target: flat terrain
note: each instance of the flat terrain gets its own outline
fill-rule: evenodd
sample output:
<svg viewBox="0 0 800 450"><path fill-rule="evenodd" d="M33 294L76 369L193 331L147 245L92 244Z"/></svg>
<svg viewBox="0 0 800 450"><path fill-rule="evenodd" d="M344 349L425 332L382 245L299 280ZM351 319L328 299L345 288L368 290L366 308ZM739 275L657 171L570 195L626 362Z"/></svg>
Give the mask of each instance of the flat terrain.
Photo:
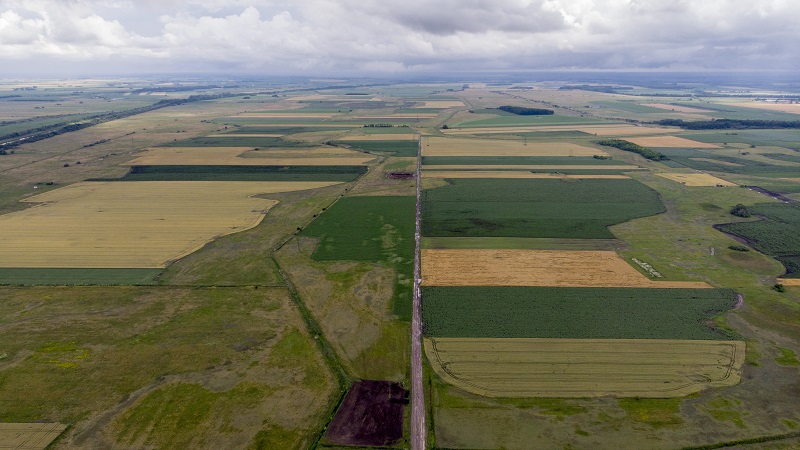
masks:
<svg viewBox="0 0 800 450"><path fill-rule="evenodd" d="M330 182L84 182L25 199L30 203L39 203L34 208L0 216L0 226L5 230L0 239L0 267L14 267L158 268L195 251L216 237L249 229L257 225L276 201L256 197L257 195L319 188L336 184Z"/></svg>
<svg viewBox="0 0 800 450"><path fill-rule="evenodd" d="M686 173L670 172L668 173L657 173L657 175L683 184L687 186L736 186L736 184L705 173Z"/></svg>
<svg viewBox="0 0 800 450"><path fill-rule="evenodd" d="M626 175L610 174L596 174L574 175L555 173L540 173L536 172L508 170L504 171L478 170L467 171L451 170L429 170L422 173L423 178L456 179L462 179L466 178L477 179L527 179L572 179L576 180L583 179L629 179Z"/></svg>
<svg viewBox="0 0 800 450"><path fill-rule="evenodd" d="M427 338L425 342L425 352L435 373L449 383L471 393L492 397L651 397L655 398L680 397L712 387L732 386L740 382L745 349L743 341L710 341L639 339L597 339Z"/></svg>
<svg viewBox="0 0 800 450"><path fill-rule="evenodd" d="M56 423L0 423L0 449L5 450L43 450L49 446L67 427L67 425Z"/></svg>
<svg viewBox="0 0 800 450"><path fill-rule="evenodd" d="M289 150L273 149L261 151L256 151L250 147L170 147L168 148L155 148L147 149L144 154L125 164L130 166L139 165L355 165L364 164L374 159L374 157L336 147L326 147L298 150Z"/></svg>
<svg viewBox="0 0 800 450"><path fill-rule="evenodd" d="M454 249L450 250L422 249L422 277L424 286L532 286L587 287L709 288L708 284L701 282L684 282L654 281L639 272L612 251L529 250Z"/></svg>
<svg viewBox="0 0 800 450"><path fill-rule="evenodd" d="M477 139L422 137L422 156L581 156L608 155L602 150L571 143L557 142L536 142L526 143L521 140Z"/></svg>
<svg viewBox="0 0 800 450"><path fill-rule="evenodd" d="M720 148L719 146L714 144L695 141L677 136L638 136L629 138L626 140L645 147L663 147L686 148Z"/></svg>

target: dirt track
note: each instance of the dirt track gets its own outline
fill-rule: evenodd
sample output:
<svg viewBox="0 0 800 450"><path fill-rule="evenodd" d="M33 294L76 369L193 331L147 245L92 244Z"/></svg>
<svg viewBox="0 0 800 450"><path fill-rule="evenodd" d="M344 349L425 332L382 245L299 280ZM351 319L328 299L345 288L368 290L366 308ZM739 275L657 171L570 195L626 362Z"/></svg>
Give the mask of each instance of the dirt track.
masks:
<svg viewBox="0 0 800 450"><path fill-rule="evenodd" d="M411 450L424 450L426 446L427 429L425 423L425 405L423 387L422 364L422 341L420 279L420 240L421 230L420 226L421 214L421 138L420 140L417 161L416 175L417 179L416 188L416 218L415 241L414 290L412 319L411 346Z"/></svg>

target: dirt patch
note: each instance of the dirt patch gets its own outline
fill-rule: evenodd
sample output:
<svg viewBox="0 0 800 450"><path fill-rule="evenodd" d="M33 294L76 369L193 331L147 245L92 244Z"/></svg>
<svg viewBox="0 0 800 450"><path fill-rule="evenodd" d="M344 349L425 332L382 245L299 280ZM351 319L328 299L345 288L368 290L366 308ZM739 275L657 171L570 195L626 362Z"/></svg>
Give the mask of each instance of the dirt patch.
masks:
<svg viewBox="0 0 800 450"><path fill-rule="evenodd" d="M341 405L325 435L325 439L337 445L386 446L395 444L402 436L403 428L404 407L407 402L408 393L400 383L384 381L365 380L354 383Z"/></svg>
<svg viewBox="0 0 800 450"><path fill-rule="evenodd" d="M67 428L67 425L56 423L2 423L0 426L0 448L4 449L23 450L37 450L45 448Z"/></svg>

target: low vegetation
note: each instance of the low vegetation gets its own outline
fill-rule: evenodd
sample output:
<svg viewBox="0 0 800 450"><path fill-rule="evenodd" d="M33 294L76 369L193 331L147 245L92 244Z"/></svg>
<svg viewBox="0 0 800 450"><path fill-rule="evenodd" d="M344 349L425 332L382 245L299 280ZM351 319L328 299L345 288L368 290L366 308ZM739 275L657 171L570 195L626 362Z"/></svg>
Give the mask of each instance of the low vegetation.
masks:
<svg viewBox="0 0 800 450"><path fill-rule="evenodd" d="M606 139L596 142L600 145L614 147L624 151L636 153L649 160L658 161L666 159L666 156L661 153L643 146L621 139Z"/></svg>
<svg viewBox="0 0 800 450"><path fill-rule="evenodd" d="M512 106L506 105L496 108L502 111L517 115L523 115L521 116L532 115L553 115L554 111L550 109L540 108L535 108L516 106Z"/></svg>

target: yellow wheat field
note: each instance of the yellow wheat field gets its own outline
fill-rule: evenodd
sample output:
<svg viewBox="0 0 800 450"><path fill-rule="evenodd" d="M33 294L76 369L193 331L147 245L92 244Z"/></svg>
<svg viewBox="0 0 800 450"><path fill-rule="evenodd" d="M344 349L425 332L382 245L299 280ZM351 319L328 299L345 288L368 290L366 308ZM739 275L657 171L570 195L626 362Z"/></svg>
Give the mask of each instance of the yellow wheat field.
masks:
<svg viewBox="0 0 800 450"><path fill-rule="evenodd" d="M296 112L290 113L272 112L266 111L268 112L255 113L244 113L234 116L237 118L248 118L281 119L291 119L306 118L325 119L329 118L334 115L330 113L304 113ZM303 124L307 126L309 124Z"/></svg>
<svg viewBox="0 0 800 450"><path fill-rule="evenodd" d="M56 423L0 423L0 449L5 450L43 450L49 446L67 427L67 425Z"/></svg>
<svg viewBox="0 0 800 450"><path fill-rule="evenodd" d="M239 133L235 134L211 134L206 137L223 138L246 137L281 137L286 134L274 133Z"/></svg>
<svg viewBox="0 0 800 450"><path fill-rule="evenodd" d="M368 115L354 116L353 119L362 120L374 120L397 119L406 119L427 118L431 118L436 117L439 113L400 113L396 114Z"/></svg>
<svg viewBox="0 0 800 450"><path fill-rule="evenodd" d="M630 165L429 165L421 167L424 170L563 170L567 170L571 169L578 170L623 170L627 171L640 170L647 170L643 167Z"/></svg>
<svg viewBox="0 0 800 450"><path fill-rule="evenodd" d="M686 106L681 106L665 104L657 103L647 103L642 106L654 107L659 109L670 110L677 112L688 113L710 113L714 111L705 109Z"/></svg>
<svg viewBox="0 0 800 450"><path fill-rule="evenodd" d="M409 133L407 134L383 134L361 135L350 135L339 138L339 139L349 141L368 141L409 140L417 140L418 135Z"/></svg>
<svg viewBox="0 0 800 450"><path fill-rule="evenodd" d="M662 147L685 148L721 148L718 145L691 140L675 136L654 136L638 137L639 136L627 138L627 140L636 144L647 147Z"/></svg>
<svg viewBox="0 0 800 450"><path fill-rule="evenodd" d="M647 135L673 133L674 129L628 125L543 125L541 126L532 125L528 126L492 127L468 128L452 128L444 130L439 130L444 134L454 135L465 134L507 134L525 132L544 132L567 131L578 131L599 136L610 137L617 136L640 135Z"/></svg>
<svg viewBox="0 0 800 450"><path fill-rule="evenodd" d="M278 201L254 197L257 195L311 189L339 184L335 182L141 182L82 182L25 199L40 204L25 210L0 216L0 267L16 267L145 268L159 268L198 249L217 237L245 230L257 226L267 212Z"/></svg>
<svg viewBox="0 0 800 450"><path fill-rule="evenodd" d="M786 286L800 286L800 278L779 278L778 277L777 282Z"/></svg>
<svg viewBox="0 0 800 450"><path fill-rule="evenodd" d="M626 179L630 177L624 175L614 174L592 174L572 175L552 173L535 173L528 171L516 171L512 170L498 171L483 170L461 171L438 171L427 170L422 173L422 177L431 179L436 178L442 179L447 178L478 178L531 179L541 179L545 178L550 179L554 178L561 179Z"/></svg>
<svg viewBox="0 0 800 450"><path fill-rule="evenodd" d="M539 286L572 287L691 288L711 288L705 282L653 281L625 262L615 251L526 250L476 249L421 249L421 266L422 284L428 286Z"/></svg>
<svg viewBox="0 0 800 450"><path fill-rule="evenodd" d="M431 137L424 137L422 141L422 156L582 156L607 155L607 153L597 149L564 142L545 143L535 142L526 143L521 140L475 139Z"/></svg>
<svg viewBox="0 0 800 450"><path fill-rule="evenodd" d="M434 371L447 382L471 393L492 397L646 397L653 398L680 397L712 387L732 386L740 382L745 353L744 341L728 341L633 339L552 339L530 338L428 338L423 341L426 355Z"/></svg>
<svg viewBox="0 0 800 450"><path fill-rule="evenodd" d="M252 147L168 147L147 149L143 154L124 165L333 165L362 165L376 158L375 157L343 148L327 146L308 149L274 149L254 151Z"/></svg>
<svg viewBox="0 0 800 450"><path fill-rule="evenodd" d="M800 103L779 103L757 102L738 102L736 103L725 103L725 105L730 105L742 107L762 109L787 113L800 114Z"/></svg>
<svg viewBox="0 0 800 450"><path fill-rule="evenodd" d="M658 176L672 180L688 186L736 186L736 184L704 173L657 173Z"/></svg>

